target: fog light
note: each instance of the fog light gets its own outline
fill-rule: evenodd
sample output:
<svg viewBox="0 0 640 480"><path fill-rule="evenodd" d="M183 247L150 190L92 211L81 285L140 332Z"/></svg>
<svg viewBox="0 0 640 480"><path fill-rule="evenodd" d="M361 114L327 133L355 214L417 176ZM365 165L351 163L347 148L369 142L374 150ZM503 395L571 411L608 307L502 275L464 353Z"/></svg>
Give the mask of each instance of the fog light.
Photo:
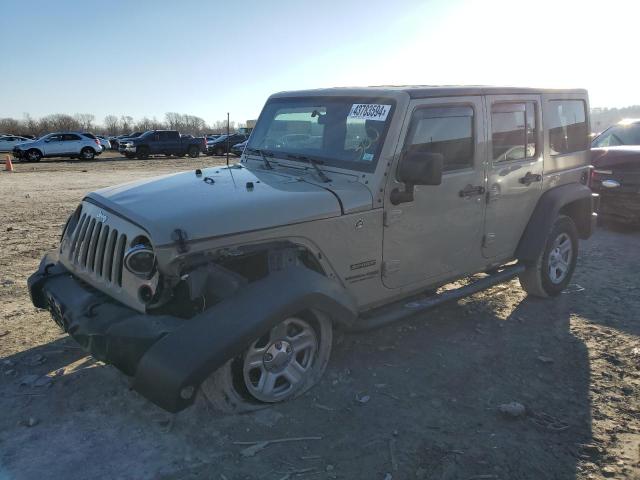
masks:
<svg viewBox="0 0 640 480"><path fill-rule="evenodd" d="M140 287L138 291L138 295L141 301L146 304L150 302L151 301L153 297L153 293L152 289L148 286L144 285Z"/></svg>

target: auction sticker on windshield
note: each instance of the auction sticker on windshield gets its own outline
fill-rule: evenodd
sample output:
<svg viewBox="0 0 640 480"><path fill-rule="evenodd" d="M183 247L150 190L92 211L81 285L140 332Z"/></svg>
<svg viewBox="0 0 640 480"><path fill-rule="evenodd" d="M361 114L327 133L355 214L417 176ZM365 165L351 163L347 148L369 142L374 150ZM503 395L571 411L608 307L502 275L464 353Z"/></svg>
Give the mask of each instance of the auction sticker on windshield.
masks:
<svg viewBox="0 0 640 480"><path fill-rule="evenodd" d="M353 104L348 117L354 119L370 120L385 121L391 108L391 105L375 104Z"/></svg>

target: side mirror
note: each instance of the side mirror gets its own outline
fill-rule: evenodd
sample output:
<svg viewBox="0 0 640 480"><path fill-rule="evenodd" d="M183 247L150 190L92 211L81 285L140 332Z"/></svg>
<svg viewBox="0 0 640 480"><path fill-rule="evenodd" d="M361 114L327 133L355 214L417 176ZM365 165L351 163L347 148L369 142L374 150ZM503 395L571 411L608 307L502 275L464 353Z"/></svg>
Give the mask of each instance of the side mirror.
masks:
<svg viewBox="0 0 640 480"><path fill-rule="evenodd" d="M44 142L47 143L51 142L53 140L50 138L46 139L45 138Z"/></svg>
<svg viewBox="0 0 640 480"><path fill-rule="evenodd" d="M390 199L392 204L396 205L400 203L411 202L414 198L414 189L415 185L440 185L442 182L442 177L444 157L439 153L427 153L414 150L410 150L405 153L401 159L398 168L398 179L405 184L405 190L394 189L391 193Z"/></svg>

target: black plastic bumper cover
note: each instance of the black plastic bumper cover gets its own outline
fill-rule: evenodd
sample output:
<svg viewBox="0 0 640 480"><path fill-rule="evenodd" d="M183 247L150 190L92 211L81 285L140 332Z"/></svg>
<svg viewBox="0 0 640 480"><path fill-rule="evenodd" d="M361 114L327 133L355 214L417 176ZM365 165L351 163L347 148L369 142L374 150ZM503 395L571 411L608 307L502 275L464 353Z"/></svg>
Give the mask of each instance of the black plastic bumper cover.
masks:
<svg viewBox="0 0 640 480"><path fill-rule="evenodd" d="M315 272L301 268L293 268L274 273L263 280L250 284L236 295L188 320L165 315L152 315L142 314L117 302L88 286L69 273L53 256L48 255L43 259L37 272L29 278L28 283L33 305L50 310L54 320L86 350L98 359L112 364L126 374L133 377L133 388L154 403L171 412L177 412L189 406L194 400L193 392L209 374L240 353L254 340L284 318L309 308L321 310L340 323L349 324L356 320L356 310L353 302L339 284Z"/></svg>

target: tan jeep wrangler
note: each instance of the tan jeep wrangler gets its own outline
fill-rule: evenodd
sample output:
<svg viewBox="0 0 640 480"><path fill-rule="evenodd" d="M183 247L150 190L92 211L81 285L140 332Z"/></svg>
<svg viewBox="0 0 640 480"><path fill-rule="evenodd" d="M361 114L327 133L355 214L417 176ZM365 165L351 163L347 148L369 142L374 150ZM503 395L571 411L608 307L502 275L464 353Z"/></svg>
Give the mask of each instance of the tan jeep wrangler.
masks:
<svg viewBox="0 0 640 480"><path fill-rule="evenodd" d="M47 255L28 282L34 305L50 310L55 321L96 358L112 364L131 377L134 389L170 412L190 406L199 390L220 408L237 410L289 399L307 390L320 378L329 360L333 328L362 330L388 324L517 276L528 294L545 297L558 295L567 285L576 266L578 239L590 237L595 219L593 197L586 185L589 171L588 100L586 91L483 87L373 87L277 93L268 99L238 165L179 173L104 189L88 194L66 224L59 250ZM434 289L456 279L485 272L470 285L438 294Z"/></svg>

